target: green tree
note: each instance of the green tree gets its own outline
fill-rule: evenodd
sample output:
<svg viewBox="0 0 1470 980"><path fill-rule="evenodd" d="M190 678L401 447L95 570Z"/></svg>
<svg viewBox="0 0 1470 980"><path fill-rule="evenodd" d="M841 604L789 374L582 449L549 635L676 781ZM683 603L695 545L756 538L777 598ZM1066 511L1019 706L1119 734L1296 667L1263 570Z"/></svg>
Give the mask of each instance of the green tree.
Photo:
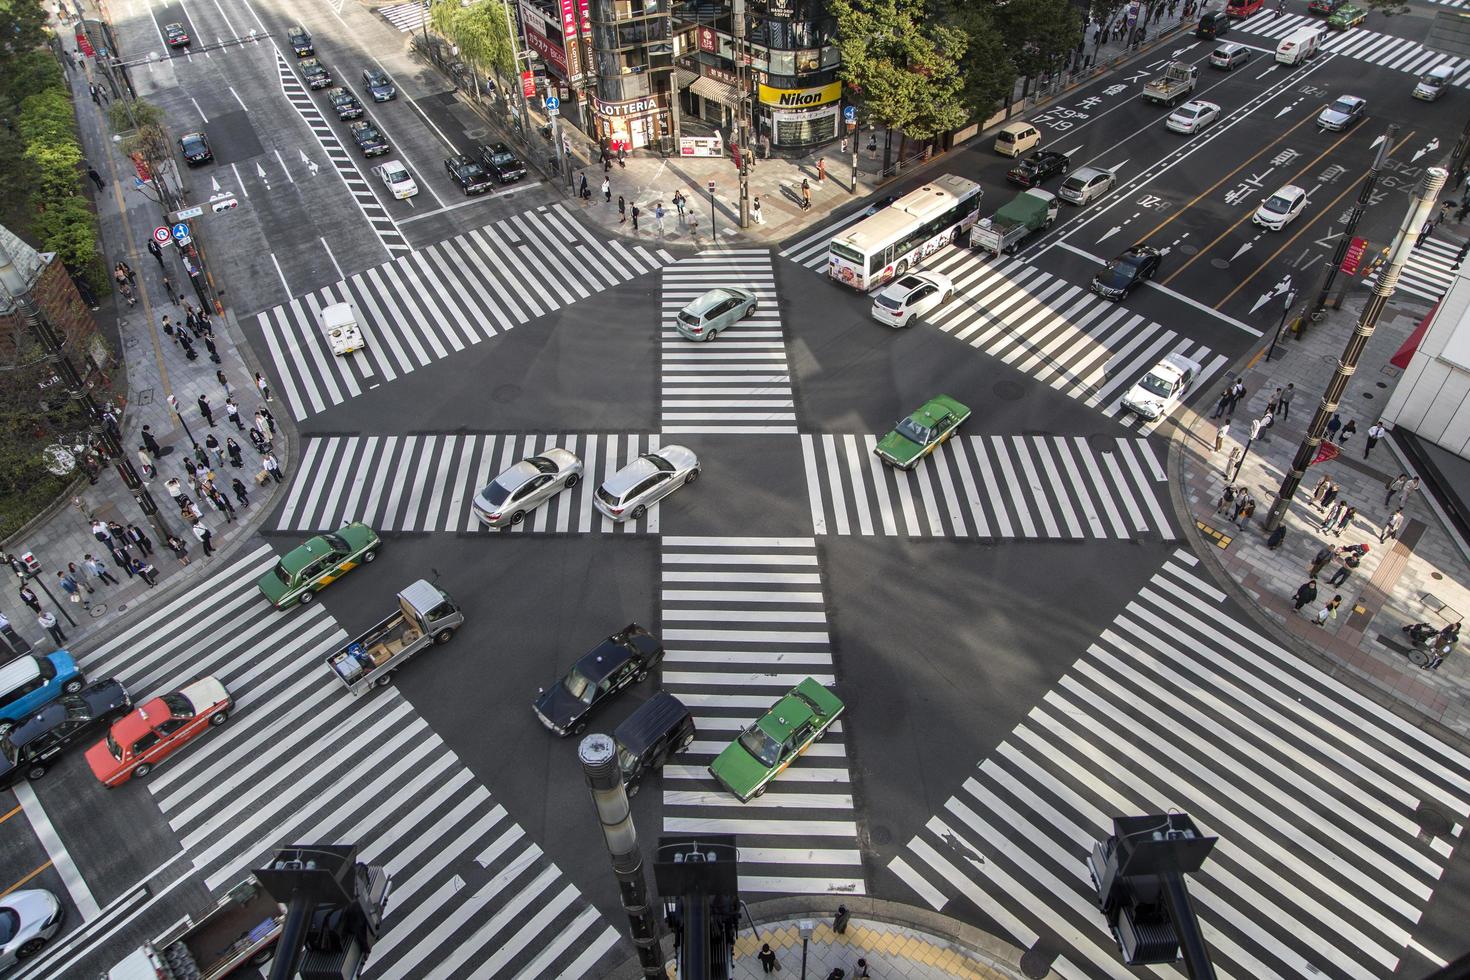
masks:
<svg viewBox="0 0 1470 980"><path fill-rule="evenodd" d="M430 24L456 46L462 60L481 71L493 70L504 80L513 76L515 70L514 51L509 35L503 0L481 0L468 6L449 0L433 4L430 13Z"/></svg>
<svg viewBox="0 0 1470 980"><path fill-rule="evenodd" d="M1012 62L1018 75L1028 78L1057 70L1068 52L1076 48L1081 41L1083 21L1081 12L1067 0L1012 0L1006 5L996 8L996 19Z"/></svg>
<svg viewBox="0 0 1470 980"><path fill-rule="evenodd" d="M156 175L161 167L172 164L173 146L162 109L152 103L138 99L126 104L120 100L112 102L107 111L109 125L120 138L119 147L126 155L140 154L147 163L151 171Z"/></svg>
<svg viewBox="0 0 1470 980"><path fill-rule="evenodd" d="M1005 39L995 22L991 7L968 0L935 0L930 11L934 18L963 32L967 39L964 55L957 61L962 82L961 99L972 117L983 120L994 114L1000 106L1008 102L1014 87L1016 73L1007 53Z"/></svg>
<svg viewBox="0 0 1470 980"><path fill-rule="evenodd" d="M46 43L46 12L37 0L0 0L0 51L5 55L0 60L6 61L30 52Z"/></svg>
<svg viewBox="0 0 1470 980"><path fill-rule="evenodd" d="M931 140L964 124L968 116L961 94L966 84L957 64L965 55L967 39L963 31L952 26L939 24L927 16L921 0L829 0L829 8L837 21L842 64L839 75L852 93L860 99L870 117L902 132L905 139ZM890 149L885 147L884 170L890 164Z"/></svg>

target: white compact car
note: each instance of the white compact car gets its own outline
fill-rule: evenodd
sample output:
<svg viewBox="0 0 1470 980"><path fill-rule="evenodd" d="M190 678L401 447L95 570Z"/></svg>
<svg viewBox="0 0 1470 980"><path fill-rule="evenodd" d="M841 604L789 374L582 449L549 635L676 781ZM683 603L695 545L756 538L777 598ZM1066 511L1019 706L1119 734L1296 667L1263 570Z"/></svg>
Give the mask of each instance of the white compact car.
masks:
<svg viewBox="0 0 1470 980"><path fill-rule="evenodd" d="M1201 368L1199 364L1177 353L1167 355L1131 387L1121 400L1122 406L1143 418L1153 420L1165 415L1179 402L1199 376Z"/></svg>
<svg viewBox="0 0 1470 980"><path fill-rule="evenodd" d="M416 195L419 191L415 181L406 167L402 162L395 159L386 162L375 169L379 176L394 198L402 200Z"/></svg>
<svg viewBox="0 0 1470 980"><path fill-rule="evenodd" d="M1218 120L1222 108L1218 105L1204 100L1195 100L1186 103L1170 114L1166 120L1166 128L1171 131L1191 135L1201 131Z"/></svg>
<svg viewBox="0 0 1470 980"><path fill-rule="evenodd" d="M43 889L24 889L11 892L0 899L0 970L8 970L38 954L50 939L60 931L65 909L52 893Z"/></svg>
<svg viewBox="0 0 1470 980"><path fill-rule="evenodd" d="M1307 191L1297 185L1285 185L1264 201L1257 210L1252 219L1255 224L1272 231L1281 231L1303 211L1307 198Z"/></svg>
<svg viewBox="0 0 1470 980"><path fill-rule="evenodd" d="M873 318L895 328L907 326L914 317L926 315L953 296L953 285L947 277L938 273L925 271L906 273L887 285L875 296L871 311Z"/></svg>

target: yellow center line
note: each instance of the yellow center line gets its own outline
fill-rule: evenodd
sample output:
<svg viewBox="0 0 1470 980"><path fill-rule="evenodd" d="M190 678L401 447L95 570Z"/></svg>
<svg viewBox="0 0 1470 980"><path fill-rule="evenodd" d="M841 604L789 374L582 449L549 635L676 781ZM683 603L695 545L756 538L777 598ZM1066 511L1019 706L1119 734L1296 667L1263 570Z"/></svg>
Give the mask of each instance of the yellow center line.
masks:
<svg viewBox="0 0 1470 980"><path fill-rule="evenodd" d="M1224 238L1231 234L1243 223L1249 220L1257 209L1251 209L1207 245L1202 248L1164 281L1165 286L1170 283ZM1321 153L1299 169L1287 183L1293 183L1339 146L1343 142L1355 134L1356 128L1346 132Z"/></svg>
<svg viewBox="0 0 1470 980"><path fill-rule="evenodd" d="M1219 309L1232 298L1284 251L1310 230L1311 226L1310 222L1301 227L1298 231L1285 240L1281 246L1262 261L1254 271L1244 277L1227 295L1214 305L1214 309ZM1359 189L1357 180L1347 186L1323 208L1319 210L1319 220L1321 215L1329 212L1346 195ZM1415 134L1412 132L1389 151L1391 156L1411 140Z"/></svg>
<svg viewBox="0 0 1470 980"><path fill-rule="evenodd" d="M0 823L4 822L23 810L23 806L17 805L12 810L0 817Z"/></svg>
<svg viewBox="0 0 1470 980"><path fill-rule="evenodd" d="M52 867L52 861L48 860L47 861L1 892L0 897L3 897L20 888L35 877L51 867Z"/></svg>

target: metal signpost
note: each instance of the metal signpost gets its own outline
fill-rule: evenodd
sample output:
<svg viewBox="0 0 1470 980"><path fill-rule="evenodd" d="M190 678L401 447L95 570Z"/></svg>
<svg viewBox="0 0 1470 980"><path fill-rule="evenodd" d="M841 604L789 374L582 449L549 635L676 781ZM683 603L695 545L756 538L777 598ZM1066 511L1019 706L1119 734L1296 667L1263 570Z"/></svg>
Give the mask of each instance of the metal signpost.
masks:
<svg viewBox="0 0 1470 980"><path fill-rule="evenodd" d="M855 106L845 106L843 112L845 126L851 146L850 193L855 193L858 173L858 149L857 145L858 139L856 134L857 124L857 111Z"/></svg>
<svg viewBox="0 0 1470 980"><path fill-rule="evenodd" d="M714 179L708 180L708 188L710 196L711 210L711 240L713 241L715 237L715 218L716 220L715 201L716 183Z"/></svg>

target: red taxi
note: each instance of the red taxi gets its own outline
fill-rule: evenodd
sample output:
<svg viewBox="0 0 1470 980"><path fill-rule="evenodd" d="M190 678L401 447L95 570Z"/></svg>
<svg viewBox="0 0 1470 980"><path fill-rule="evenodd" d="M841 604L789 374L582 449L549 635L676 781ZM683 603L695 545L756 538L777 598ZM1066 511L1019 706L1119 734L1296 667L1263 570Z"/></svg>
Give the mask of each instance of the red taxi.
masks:
<svg viewBox="0 0 1470 980"><path fill-rule="evenodd" d="M214 677L205 677L191 683L178 691L151 699L114 723L105 739L86 751L86 759L95 776L107 786L118 786L134 777L144 777L160 762L189 743L209 728L219 726L227 720L234 703L224 685Z"/></svg>

